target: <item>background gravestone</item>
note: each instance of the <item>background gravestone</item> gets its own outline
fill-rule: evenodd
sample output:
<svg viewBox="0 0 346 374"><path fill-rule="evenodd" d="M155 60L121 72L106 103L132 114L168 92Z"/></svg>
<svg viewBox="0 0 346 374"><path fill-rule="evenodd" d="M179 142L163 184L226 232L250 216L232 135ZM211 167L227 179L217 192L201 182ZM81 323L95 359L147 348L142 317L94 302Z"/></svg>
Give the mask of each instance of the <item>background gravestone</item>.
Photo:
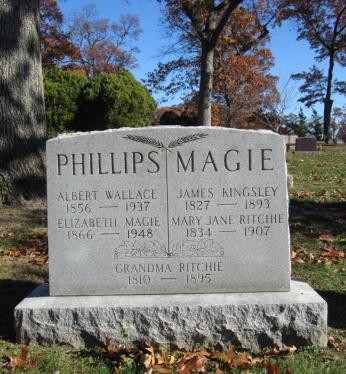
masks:
<svg viewBox="0 0 346 374"><path fill-rule="evenodd" d="M296 139L296 143L295 150L299 152L299 151L312 152L316 152L317 150L317 142L315 138L307 137L303 138L298 138Z"/></svg>

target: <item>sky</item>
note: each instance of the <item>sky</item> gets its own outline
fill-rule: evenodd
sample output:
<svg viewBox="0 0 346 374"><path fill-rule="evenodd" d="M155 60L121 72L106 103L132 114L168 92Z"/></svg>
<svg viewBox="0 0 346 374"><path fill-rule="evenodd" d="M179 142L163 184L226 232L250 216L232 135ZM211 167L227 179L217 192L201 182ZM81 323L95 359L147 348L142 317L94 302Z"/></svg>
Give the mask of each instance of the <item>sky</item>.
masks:
<svg viewBox="0 0 346 374"><path fill-rule="evenodd" d="M136 44L141 51L136 56L139 66L131 71L138 80L145 79L148 72L152 71L156 67L157 63L163 59L162 54L162 48L170 42L165 35L163 26L160 22L160 11L156 0L59 0L59 4L67 22L74 12L86 4L91 3L95 4L99 13L100 17L108 18L116 22L120 14L132 14L140 16L142 32ZM295 32L293 29L293 24L284 23L282 27L271 30L271 40L268 45L271 49L275 59L275 65L272 69L272 74L279 76L279 91L282 86L286 85L291 74L301 72L310 68L314 63L323 68L326 73L327 69L327 63L318 64L314 59L314 52L309 48L309 44L305 41L297 41ZM297 113L301 106L308 117L312 112L306 109L302 103L297 102L299 95L299 82L290 80L288 84L290 93L293 97L288 108L289 112ZM334 70L334 76L340 80L346 80L346 69L336 64ZM346 105L345 98L335 94L334 99L334 106L342 107ZM181 102L179 94L177 96L169 98L163 105L173 105ZM316 110L322 115L323 110L322 105L317 105ZM160 106L160 95L154 95Z"/></svg>

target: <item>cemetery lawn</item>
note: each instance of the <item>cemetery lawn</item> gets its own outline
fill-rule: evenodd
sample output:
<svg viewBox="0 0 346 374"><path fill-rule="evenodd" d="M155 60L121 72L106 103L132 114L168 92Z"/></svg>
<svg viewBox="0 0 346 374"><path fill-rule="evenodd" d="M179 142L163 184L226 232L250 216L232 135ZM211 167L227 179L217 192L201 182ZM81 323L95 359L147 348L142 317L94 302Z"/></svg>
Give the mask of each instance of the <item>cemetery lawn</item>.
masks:
<svg viewBox="0 0 346 374"><path fill-rule="evenodd" d="M294 353L271 350L265 355L254 355L248 361L249 367L243 365L236 369L232 369L221 359L207 359L205 364L206 372L230 373L279 373L274 367L265 369L263 359L278 363L283 374L288 367L287 373L346 373L346 261L345 257L346 247L346 146L324 147L321 153L315 155L289 152L287 156L289 173L294 177L294 186L290 191L290 219L292 262L292 277L304 280L314 287L328 303L329 345L325 350L308 348L300 349ZM39 203L20 208L0 206L0 373L115 373L133 374L148 372L144 364L149 365L153 358L149 350L143 348L118 354L110 344L90 350L78 351L65 347L45 347L30 346L28 353L15 343L13 324L13 309L37 284L48 281L46 211L45 206ZM174 352L175 362L165 373L175 373L178 361L183 356L183 352ZM160 358L173 355L166 349L161 352ZM123 368L115 371L119 364Z"/></svg>

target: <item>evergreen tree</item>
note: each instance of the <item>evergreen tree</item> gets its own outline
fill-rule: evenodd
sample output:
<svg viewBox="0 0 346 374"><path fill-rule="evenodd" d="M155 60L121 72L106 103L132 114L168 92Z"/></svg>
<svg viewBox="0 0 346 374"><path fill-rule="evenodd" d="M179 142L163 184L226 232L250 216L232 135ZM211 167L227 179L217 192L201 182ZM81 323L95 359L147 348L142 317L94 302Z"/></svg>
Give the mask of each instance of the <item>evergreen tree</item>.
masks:
<svg viewBox="0 0 346 374"><path fill-rule="evenodd" d="M66 71L57 66L44 70L44 81L45 103L47 124L48 136L52 137L65 132L74 131L76 128L76 122L78 118L83 89L88 83L87 77L82 73L75 71Z"/></svg>
<svg viewBox="0 0 346 374"><path fill-rule="evenodd" d="M307 135L308 131L308 127L307 118L304 113L301 107L298 114L298 125L296 130L296 134L300 137L304 137Z"/></svg>
<svg viewBox="0 0 346 374"><path fill-rule="evenodd" d="M121 70L117 73L100 73L90 80L83 90L81 108L80 107L81 115L78 120L77 130L83 131L98 130L102 130L127 126L130 127L139 127L148 126L154 123L155 119L156 103L145 86L136 80L131 73L125 70Z"/></svg>
<svg viewBox="0 0 346 374"><path fill-rule="evenodd" d="M323 127L322 118L317 112L314 108L313 110L313 112L309 125L309 134L315 136L316 140L321 141L323 138Z"/></svg>
<svg viewBox="0 0 346 374"><path fill-rule="evenodd" d="M302 109L303 108L300 108L296 121L292 122L288 125L290 127L294 133L300 137L304 137L307 135L308 131L308 125L307 118L304 113Z"/></svg>

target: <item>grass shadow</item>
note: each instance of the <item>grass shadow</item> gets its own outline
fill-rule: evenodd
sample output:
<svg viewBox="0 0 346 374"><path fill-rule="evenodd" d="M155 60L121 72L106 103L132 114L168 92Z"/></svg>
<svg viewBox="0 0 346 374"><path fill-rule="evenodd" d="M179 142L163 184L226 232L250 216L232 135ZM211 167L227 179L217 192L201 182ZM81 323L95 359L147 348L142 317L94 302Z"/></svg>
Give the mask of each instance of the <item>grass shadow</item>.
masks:
<svg viewBox="0 0 346 374"><path fill-rule="evenodd" d="M14 319L14 310L15 306L27 296L38 284L31 281L22 281L7 279L2 279L0 282L0 321L1 319L0 328L0 337L8 341L15 342Z"/></svg>
<svg viewBox="0 0 346 374"><path fill-rule="evenodd" d="M27 210L24 211L24 216L26 220L30 221L30 225L33 226L38 226L47 227L47 211L46 207L41 207L43 208L38 208Z"/></svg>
<svg viewBox="0 0 346 374"><path fill-rule="evenodd" d="M346 306L346 292L340 292L317 290L315 291L327 302L328 306L328 326L341 329L346 329L346 312L345 314Z"/></svg>
<svg viewBox="0 0 346 374"><path fill-rule="evenodd" d="M327 233L334 236L345 235L346 233L346 202L330 203L326 203L303 200L291 199L290 202L290 228L291 234L301 233L311 238L316 238L320 232Z"/></svg>

